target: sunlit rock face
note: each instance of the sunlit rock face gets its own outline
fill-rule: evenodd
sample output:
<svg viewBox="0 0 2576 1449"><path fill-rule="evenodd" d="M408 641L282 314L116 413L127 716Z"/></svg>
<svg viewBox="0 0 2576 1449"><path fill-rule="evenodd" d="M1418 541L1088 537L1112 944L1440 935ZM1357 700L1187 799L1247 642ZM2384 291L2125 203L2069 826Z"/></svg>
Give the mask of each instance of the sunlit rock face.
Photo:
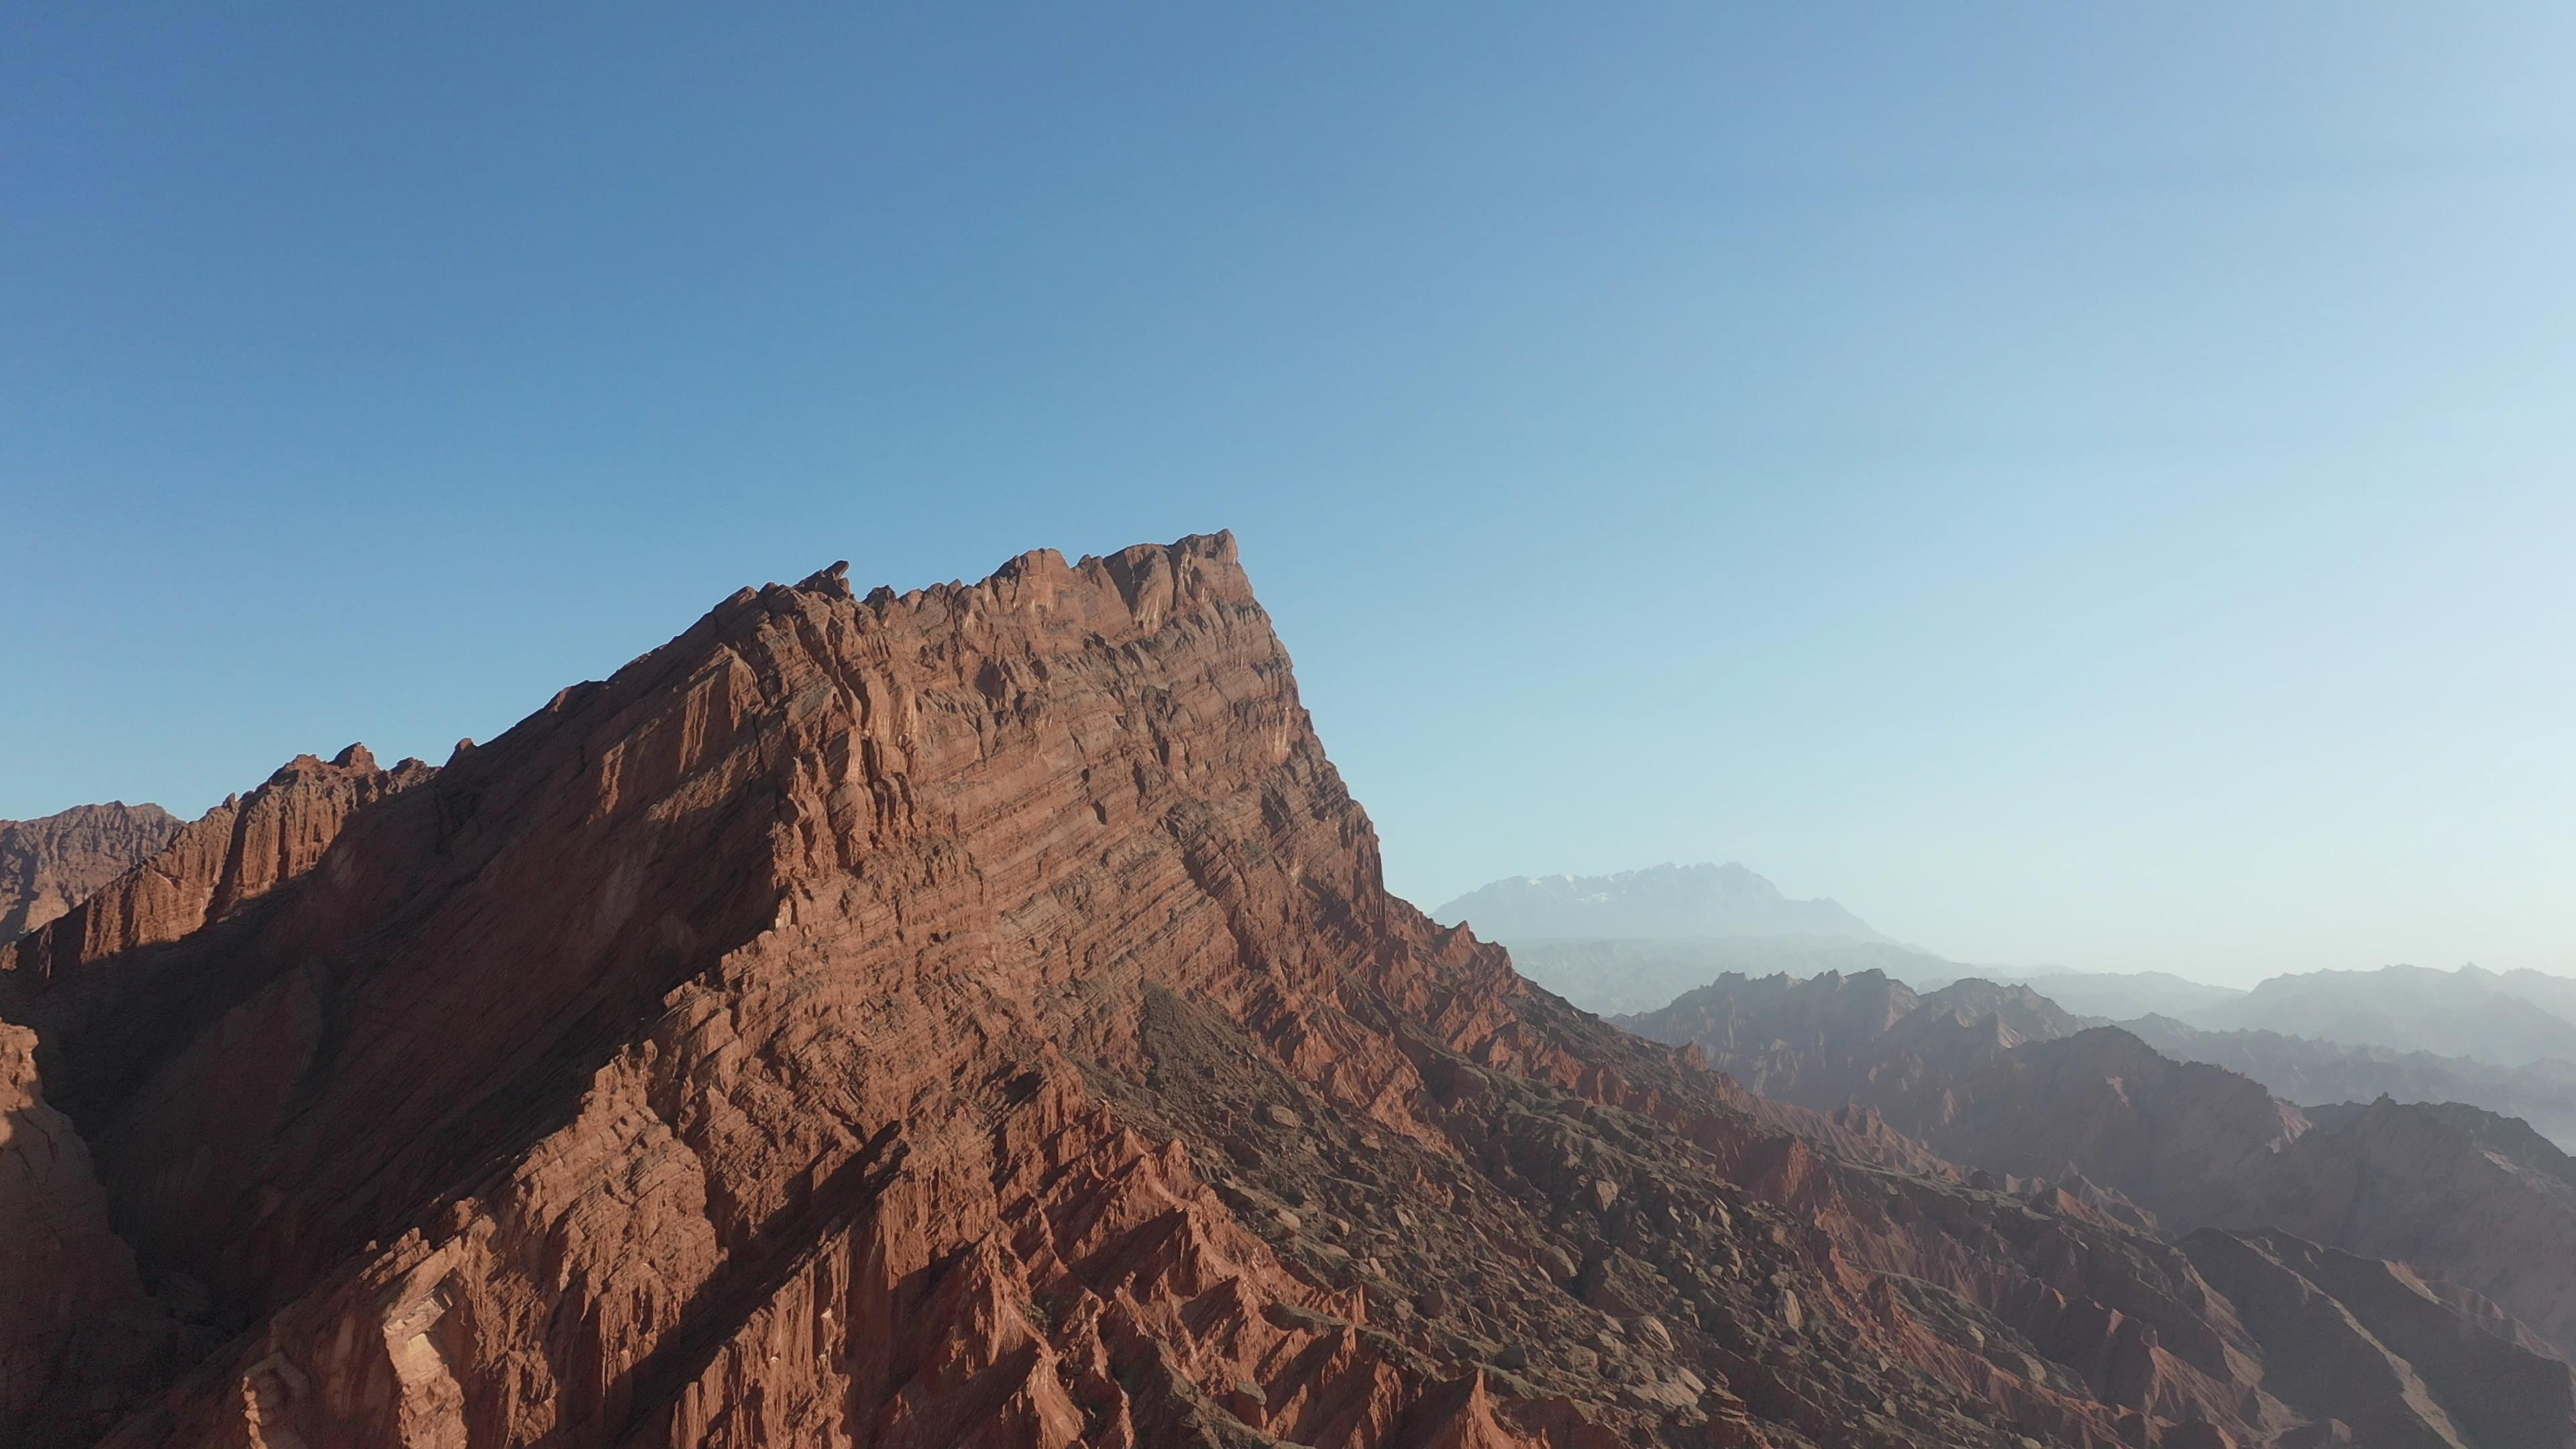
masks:
<svg viewBox="0 0 2576 1449"><path fill-rule="evenodd" d="M38 1213L76 1247L38 1273L0 1277L12 1433L31 1443L210 1446L1323 1445L2191 1445L2331 1442L2340 1379L2270 1372L2275 1349L2181 1247L2123 1226L2079 1200L1968 1188L1880 1126L1777 1117L1728 1079L1527 987L1504 954L1386 894L1372 829L1325 757L1229 537L1216 535L1079 562L1031 553L979 584L857 596L837 569L729 598L679 638L440 767L298 762L238 849L189 856L181 890L10 956L0 1006L20 1028L8 1151L44 1144L49 1175L0 1174L0 1224ZM2527 1354L2478 1303L2432 1296L2472 1334Z"/></svg>

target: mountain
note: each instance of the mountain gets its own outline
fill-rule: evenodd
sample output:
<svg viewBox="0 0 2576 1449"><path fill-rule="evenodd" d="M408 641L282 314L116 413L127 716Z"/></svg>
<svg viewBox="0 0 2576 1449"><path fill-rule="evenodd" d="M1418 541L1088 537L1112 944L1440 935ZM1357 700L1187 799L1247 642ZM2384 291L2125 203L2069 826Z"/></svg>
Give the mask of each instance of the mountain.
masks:
<svg viewBox="0 0 2576 1449"><path fill-rule="evenodd" d="M1800 935L1688 940L1599 940L1546 942L1513 946L1513 958L1519 973L1585 1009L1606 1015L1652 1011L1684 993L1730 973L1749 976L1848 974L1876 970L1898 979L1951 974L1953 964L1897 943Z"/></svg>
<svg viewBox="0 0 2576 1449"><path fill-rule="evenodd" d="M1665 865L1597 877L1519 877L1496 881L1448 902L1431 913L1438 922L1471 925L1481 937L1515 946L1554 941L1674 941L1773 936L1820 936L1869 941L1884 938L1831 899L1788 899L1774 884L1740 864Z"/></svg>
<svg viewBox="0 0 2576 1449"><path fill-rule="evenodd" d="M2520 1068L2370 1045L2351 1046L2264 1031L2208 1032L2160 1014L2119 1023L2160 1052L2180 1060L2211 1063L2245 1075L2286 1100L2311 1106L2388 1097L2398 1102L2462 1102L2502 1116L2522 1119L2562 1148L2576 1147L2576 1063L2547 1059Z"/></svg>
<svg viewBox="0 0 2576 1449"><path fill-rule="evenodd" d="M1329 763L1228 537L1082 560L1026 554L981 583L857 596L839 569L732 596L674 640L438 767L304 759L232 807L232 830L177 839L166 886L138 876L0 957L0 1223L26 1251L0 1257L0 1439L30 1445L637 1449L797 1445L1267 1445L1600 1449L1619 1444L2114 1449L2325 1445L2363 1422L2466 1449L2565 1442L2568 1369L2466 1289L2381 1305L2300 1244L2266 1239L2268 1275L2213 1256L2253 1307L2237 1306L2184 1246L2126 1226L2078 1190L2013 1195L1885 1166L1861 1117L1800 1135L1694 1056L1620 1032L1519 979L1506 953L1387 894L1372 827ZM2488 1421L2449 1406L2460 1385L2511 1385ZM2367 1335L2383 1374L2326 1372Z"/></svg>
<svg viewBox="0 0 2576 1449"><path fill-rule="evenodd" d="M1950 973L1905 977L1920 989L1935 989L1957 979L1978 978L2026 983L2068 1011L2083 1016L2115 1021L2155 1015L2175 1017L2213 1008L2246 994L2242 989L2202 983L2167 972L2096 973L2059 968L2021 969L1953 966Z"/></svg>
<svg viewBox="0 0 2576 1449"><path fill-rule="evenodd" d="M2506 978L2471 966L2455 972L2400 965L2369 971L2325 971L2268 978L2243 997L2199 1010L2175 1013L2192 1026L2209 1031L2266 1031L2354 1045L2368 1044L2515 1066L2552 1058L2576 1063L2576 1023L2508 988ZM2558 979L2518 972L2517 985L2540 988L2563 1003L2567 993L2553 988Z"/></svg>
<svg viewBox="0 0 2576 1449"><path fill-rule="evenodd" d="M2056 967L2025 969L1963 965L1887 939L1834 901L1788 899L1771 882L1739 864L1658 867L1599 877L1517 877L1494 882L1437 907L1432 916L1510 945L1520 972L1587 1010L1613 1015L1649 1012L1724 974L1814 976L1878 971L1927 991L1968 979L2030 981L2074 1013L2111 1019L2157 1014L2181 1017L2245 994L2163 972L2091 973Z"/></svg>
<svg viewBox="0 0 2576 1449"><path fill-rule="evenodd" d="M2561 1246L2576 1235L2576 1165L2526 1125L2463 1105L2394 1103L2301 1109L2220 1066L2174 1061L2117 1027L2087 1027L2022 988L1963 982L1917 1001L1902 985L1867 974L1802 982L1726 979L1626 1025L1658 1040L1698 1047L1712 1064L1813 1111L1861 1107L1952 1163L2013 1179L2079 1181L2179 1232L2203 1226L2289 1233L2328 1247L2405 1262L2490 1298L2563 1353L2576 1350L2576 1263Z"/></svg>
<svg viewBox="0 0 2576 1449"><path fill-rule="evenodd" d="M2486 972L2474 966L2465 966L2460 973L2463 977L2490 980L2501 993L2528 1001L2564 1019L2576 1021L2576 978L2523 968L2497 973Z"/></svg>
<svg viewBox="0 0 2576 1449"><path fill-rule="evenodd" d="M0 946L58 917L101 886L160 849L181 823L158 805L113 803L90 805L31 820L0 821Z"/></svg>
<svg viewBox="0 0 2576 1449"><path fill-rule="evenodd" d="M1694 1046L1757 1095L1825 1112L1856 1102L1881 1110L1899 1106L1922 1082L1946 1080L2021 1042L2073 1034L2086 1026L2029 988L1970 979L1925 994L1873 970L1808 978L1727 976L1678 998L1658 1012L1617 1018L1617 1024L1656 1040Z"/></svg>

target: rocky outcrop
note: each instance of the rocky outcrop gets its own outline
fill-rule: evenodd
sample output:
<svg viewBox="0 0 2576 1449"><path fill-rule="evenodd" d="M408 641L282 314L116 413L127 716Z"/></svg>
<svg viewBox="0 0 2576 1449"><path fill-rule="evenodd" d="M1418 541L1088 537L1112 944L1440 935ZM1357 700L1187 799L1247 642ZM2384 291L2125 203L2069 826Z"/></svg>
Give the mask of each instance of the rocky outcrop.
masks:
<svg viewBox="0 0 2576 1449"><path fill-rule="evenodd" d="M132 806L114 802L80 807L37 819L0 822L0 947L53 920L122 873L158 852L181 827L178 820L155 804Z"/></svg>
<svg viewBox="0 0 2576 1449"><path fill-rule="evenodd" d="M118 1392L149 1394L103 1440L116 1446L1397 1445L2283 1446L2328 1428L2339 1399L2293 1404L2267 1386L2266 1349L2181 1249L2113 1222L2077 1195L1994 1192L1851 1152L1883 1128L1848 1113L1808 1136L1769 1126L1732 1081L1529 988L1501 951L1386 894L1372 828L1327 761L1228 537L1082 560L1024 555L981 584L855 596L838 570L732 597L679 638L452 762L339 814L332 838L184 934L18 972L49 1095L83 1138L141 1282L165 1303L202 1284L206 1320L238 1331L175 1375L138 1366Z"/></svg>
<svg viewBox="0 0 2576 1449"><path fill-rule="evenodd" d="M309 754L295 758L248 795L231 797L199 819L167 833L159 850L101 884L49 925L0 951L0 970L25 988L121 952L178 939L249 904L313 867L352 814L375 800L417 784L435 772L419 760L405 760L391 770L380 769L363 745L353 744L327 763Z"/></svg>

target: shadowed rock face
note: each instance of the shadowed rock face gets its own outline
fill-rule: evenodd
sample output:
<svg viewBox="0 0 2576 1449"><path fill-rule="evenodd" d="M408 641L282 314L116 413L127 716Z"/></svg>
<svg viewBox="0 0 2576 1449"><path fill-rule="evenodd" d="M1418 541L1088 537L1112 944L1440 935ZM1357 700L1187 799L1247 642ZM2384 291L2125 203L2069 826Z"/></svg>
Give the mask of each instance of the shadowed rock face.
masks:
<svg viewBox="0 0 2576 1449"><path fill-rule="evenodd" d="M2033 1202L1870 1166L1867 1123L1781 1132L1734 1083L1525 986L1503 954L1385 894L1371 827L1328 763L1227 537L1082 561L1032 553L980 584L856 598L837 571L737 596L609 681L572 688L506 735L339 811L328 830L235 831L295 848L233 852L118 938L87 924L7 959L6 1011L42 1041L12 1072L46 1094L50 1138L95 1165L27 1198L0 1172L0 1210L49 1212L96 1250L44 1269L49 1315L9 1429L39 1444L360 1446L1153 1445L2188 1445L2304 1442L2340 1401L2270 1391L2265 1348L2182 1248L2112 1225L2072 1198ZM135 1349L111 1378L63 1393L69 1342L126 1321ZM356 759L303 770L311 789L340 789Z"/></svg>
<svg viewBox="0 0 2576 1449"><path fill-rule="evenodd" d="M327 763L311 755L298 756L246 797L233 796L199 819L165 833L159 849L104 882L55 920L0 951L0 970L21 988L137 948L173 941L231 915L313 867L357 809L428 778L434 772L419 760L406 760L390 771L380 769L363 745L353 744Z"/></svg>
<svg viewBox="0 0 2576 1449"><path fill-rule="evenodd" d="M86 806L31 820L0 821L0 946L67 913L75 904L160 849L180 827L180 822L156 805L128 806L120 802Z"/></svg>

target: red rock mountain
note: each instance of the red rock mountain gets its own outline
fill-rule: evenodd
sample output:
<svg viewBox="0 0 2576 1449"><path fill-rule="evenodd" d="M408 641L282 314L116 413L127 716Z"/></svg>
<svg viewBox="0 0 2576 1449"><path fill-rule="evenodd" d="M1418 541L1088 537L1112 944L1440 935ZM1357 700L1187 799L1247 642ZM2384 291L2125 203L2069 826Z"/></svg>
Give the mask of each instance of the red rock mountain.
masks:
<svg viewBox="0 0 2576 1449"><path fill-rule="evenodd" d="M181 828L179 821L156 805L129 806L117 802L81 807L37 819L0 822L0 946L61 916L79 901L158 850Z"/></svg>
<svg viewBox="0 0 2576 1449"><path fill-rule="evenodd" d="M2249 1318L2184 1246L2123 1227L2071 1197L2026 1200L1871 1164L1867 1123L1784 1132L1735 1083L1526 986L1502 953L1386 894L1372 830L1325 757L1228 537L1082 560L1027 554L979 585L854 596L838 570L732 597L677 639L438 769L302 762L238 807L232 845L26 941L3 962L0 1224L43 1223L45 1251L0 1277L0 1423L25 1444L139 1446L1369 1445L2194 1446L2346 1443L2360 1424L2431 1425L2449 1384L2514 1383L2512 1412L2385 1443L2548 1444L2566 1366L2473 1296L2398 1282L2377 1320L2450 1343L2439 1372L2399 1348L2424 1395L2310 1354L2296 1293L2350 1267L2267 1242L2277 1272L2210 1255L2271 1317Z"/></svg>

